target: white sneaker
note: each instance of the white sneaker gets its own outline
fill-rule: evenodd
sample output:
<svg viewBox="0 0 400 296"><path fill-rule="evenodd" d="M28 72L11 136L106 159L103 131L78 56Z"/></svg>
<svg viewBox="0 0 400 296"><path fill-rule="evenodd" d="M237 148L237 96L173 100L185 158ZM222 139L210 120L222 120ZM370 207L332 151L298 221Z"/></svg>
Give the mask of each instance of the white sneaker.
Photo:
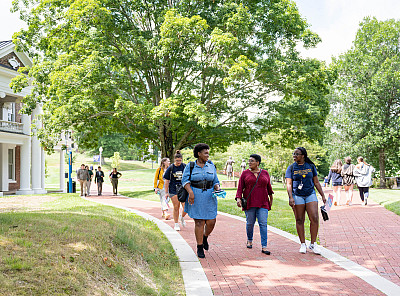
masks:
<svg viewBox="0 0 400 296"><path fill-rule="evenodd" d="M316 244L310 244L309 249L315 253L316 254L320 255L321 253L321 251L318 245Z"/></svg>
<svg viewBox="0 0 400 296"><path fill-rule="evenodd" d="M175 223L174 230L176 231L180 231L180 228L179 223Z"/></svg>
<svg viewBox="0 0 400 296"><path fill-rule="evenodd" d="M304 243L302 243L300 248L299 251L301 253L305 254L307 250L306 244Z"/></svg>
<svg viewBox="0 0 400 296"><path fill-rule="evenodd" d="M180 220L183 227L186 227L186 223L184 219L185 218L181 216L183 215L179 215L179 220Z"/></svg>

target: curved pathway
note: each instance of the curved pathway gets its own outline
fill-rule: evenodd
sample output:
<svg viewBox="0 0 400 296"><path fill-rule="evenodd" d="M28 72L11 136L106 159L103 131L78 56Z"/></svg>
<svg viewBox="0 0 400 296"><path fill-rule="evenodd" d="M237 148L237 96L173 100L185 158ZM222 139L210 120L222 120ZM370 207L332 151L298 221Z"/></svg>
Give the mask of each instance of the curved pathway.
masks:
<svg viewBox="0 0 400 296"><path fill-rule="evenodd" d="M272 254L268 256L261 253L259 231L255 228L254 246L252 250L245 248L246 235L243 221L224 215L218 215L216 227L209 240L210 244L210 251L206 253L206 258L200 261L212 288L214 295L370 295L384 295L383 293L350 272L324 257L309 253L302 255L298 253L299 244L281 235L269 231L269 248ZM345 239L335 227L344 227L339 222L341 209L346 212L345 206L332 209L329 221L321 223L321 244L342 255L348 257L348 253L342 253L349 248L348 244L342 249ZM161 219L160 203L127 198L121 196L115 197L106 194L105 196L91 196L90 199L111 205L136 209L146 213L157 219ZM194 224L192 220L187 218L187 227L182 229L179 233L192 248L195 253L196 249L194 234ZM173 221L165 221L172 229ZM372 270L369 265L362 265ZM369 211L366 207L361 211ZM353 205L352 209L358 207Z"/></svg>

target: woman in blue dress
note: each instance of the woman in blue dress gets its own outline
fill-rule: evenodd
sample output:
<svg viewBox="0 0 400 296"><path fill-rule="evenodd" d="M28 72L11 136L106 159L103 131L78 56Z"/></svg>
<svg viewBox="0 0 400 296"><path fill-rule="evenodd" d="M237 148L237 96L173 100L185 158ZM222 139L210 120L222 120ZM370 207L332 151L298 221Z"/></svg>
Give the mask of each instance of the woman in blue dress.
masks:
<svg viewBox="0 0 400 296"><path fill-rule="evenodd" d="M194 146L194 157L197 158L196 163L187 165L183 173L182 184L189 193L188 200L185 204L185 211L195 222L195 234L197 245L197 254L199 258L205 258L204 250L209 250L208 237L215 227L217 212L217 198L213 196L213 190L219 190L220 187L215 166L209 160L209 145L201 143Z"/></svg>

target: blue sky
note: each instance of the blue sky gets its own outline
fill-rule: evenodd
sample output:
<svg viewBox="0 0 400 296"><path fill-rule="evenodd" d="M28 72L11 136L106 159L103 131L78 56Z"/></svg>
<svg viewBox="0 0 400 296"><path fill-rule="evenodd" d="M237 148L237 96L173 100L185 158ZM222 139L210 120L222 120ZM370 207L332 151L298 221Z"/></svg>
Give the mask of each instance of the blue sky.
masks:
<svg viewBox="0 0 400 296"><path fill-rule="evenodd" d="M295 0L299 8L301 15L306 18L312 30L320 35L322 41L316 49L306 50L302 51L303 55L316 58L330 62L332 56L336 56L344 52L350 48L358 27L358 25L365 16L374 16L381 20L392 18L400 20L400 0ZM0 40L10 40L14 31L18 31L23 26L23 22L19 20L18 15L9 12L12 0L1 0L0 19Z"/></svg>

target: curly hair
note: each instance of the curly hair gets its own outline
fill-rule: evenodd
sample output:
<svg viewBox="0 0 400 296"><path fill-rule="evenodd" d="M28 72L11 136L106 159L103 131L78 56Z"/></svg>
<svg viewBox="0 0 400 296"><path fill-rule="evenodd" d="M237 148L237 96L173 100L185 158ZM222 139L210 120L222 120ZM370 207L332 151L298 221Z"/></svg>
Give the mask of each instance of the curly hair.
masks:
<svg viewBox="0 0 400 296"><path fill-rule="evenodd" d="M208 145L204 143L199 143L197 144L196 144L193 151L194 155L195 158L199 158L198 153L205 149L209 150L210 149L209 145Z"/></svg>

